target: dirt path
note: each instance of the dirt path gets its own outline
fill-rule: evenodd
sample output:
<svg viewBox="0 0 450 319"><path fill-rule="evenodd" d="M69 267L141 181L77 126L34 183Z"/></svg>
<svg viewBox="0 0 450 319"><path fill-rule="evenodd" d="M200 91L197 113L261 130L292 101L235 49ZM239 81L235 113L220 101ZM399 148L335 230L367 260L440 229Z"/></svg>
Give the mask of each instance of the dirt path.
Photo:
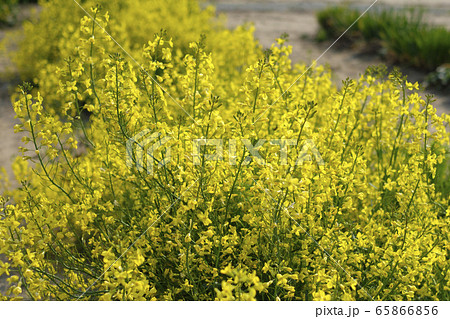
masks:
<svg viewBox="0 0 450 319"><path fill-rule="evenodd" d="M403 8L407 7L412 8L422 7L434 13L445 14L445 10L450 10L450 0L385 0L300 0L215 0L207 1L215 6L220 11L267 11L314 11L322 9L328 6L346 3L353 7L364 9L373 4L373 8L376 9L382 7Z"/></svg>
<svg viewBox="0 0 450 319"><path fill-rule="evenodd" d="M12 172L10 166L14 158L17 154L18 146L20 142L21 138L21 134L14 134L14 125L19 121L14 118L15 114L8 95L8 89L6 83L1 83L0 94L0 137L0 167L5 167L9 176L12 177Z"/></svg>
<svg viewBox="0 0 450 319"><path fill-rule="evenodd" d="M0 166L5 168L9 176L12 177L12 172L10 167L13 159L18 154L18 146L20 145L21 135L19 134L14 134L14 125L20 122L14 118L15 114L11 103L9 91L11 86L10 82L0 78ZM9 62L5 56L0 56L0 74L4 71L7 66L9 66ZM5 32L0 29L0 41L4 36Z"/></svg>
<svg viewBox="0 0 450 319"><path fill-rule="evenodd" d="M15 114L11 103L10 92L16 87L19 82L18 76L11 62L4 51L0 51L0 166L5 168L12 182L12 185L16 185L12 179L11 163L18 153L18 147L23 134L14 134L14 125L19 123L19 120L15 119ZM21 5L17 15L17 23L12 27L6 27L0 28L0 43L7 34L21 30L21 23L25 20L30 18L40 10L38 6L34 4ZM13 50L16 48L7 48Z"/></svg>

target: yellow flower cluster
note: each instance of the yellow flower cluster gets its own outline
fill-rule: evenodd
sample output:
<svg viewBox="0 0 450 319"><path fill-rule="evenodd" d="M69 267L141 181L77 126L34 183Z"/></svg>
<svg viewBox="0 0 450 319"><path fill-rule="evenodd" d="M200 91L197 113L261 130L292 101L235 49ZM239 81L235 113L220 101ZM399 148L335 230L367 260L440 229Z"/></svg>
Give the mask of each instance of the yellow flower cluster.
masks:
<svg viewBox="0 0 450 319"><path fill-rule="evenodd" d="M215 9L211 5L202 10L197 0L143 0L123 1L93 0L77 1L84 9L79 8L75 2L68 5L65 0L38 0L42 10L39 14L39 19L23 22L23 36L14 35L5 40L8 46L14 45L19 47L18 51L12 52L10 56L20 73L23 80L33 82L46 97L47 105L59 112L62 105L62 96L56 89L59 85L60 77L56 77L55 73L66 72L66 59L77 55L84 64L85 70L78 64L72 66L70 77L76 78L93 68L97 77L102 77L101 58L102 54L120 51L115 41L134 59L142 65L148 62L148 49L142 53L142 46L150 40L154 34L166 29L175 45L172 53L178 57L184 57L190 50L190 45L199 40L201 34L208 34L205 45L214 57L216 70L224 81L239 77L243 66L255 59L258 45L253 36L253 27L243 25L231 31L224 27L224 18L215 19ZM86 95L81 91L77 91L84 99ZM96 50L95 55L91 50L95 44ZM158 54L168 54L168 49ZM111 17L107 11L115 13ZM87 9L95 6L94 10ZM91 20L95 17L96 23ZM113 42L109 36L113 36Z"/></svg>
<svg viewBox="0 0 450 319"><path fill-rule="evenodd" d="M122 24L95 7L90 13L104 28L131 28L135 12L151 23L154 16L181 16L168 32L160 31L140 49L136 45L149 29L129 30L137 42L121 39L133 53L140 51L139 66L126 57L102 29L86 17L59 38L61 56L52 61L46 57L38 68L37 82L41 93L34 93L29 85L23 84L13 106L21 123L15 130L28 132L22 151L13 166L20 188L5 190L0 203L0 253L7 256L7 262L0 262L0 274L10 274L8 299L26 292L31 299L84 300L444 300L449 298L449 199L436 190L437 165L443 162L450 138L445 128L450 118L437 116L430 97L421 99L416 86L394 71L386 78L383 68L370 68L357 80L346 80L339 91L331 82L329 70L321 66L291 65L286 37L282 37L265 53L257 47L249 30L226 31L215 28L209 21L211 10L202 11L190 1L173 1L135 1L136 8L120 1L127 15ZM51 24L47 15L68 13L63 5L45 8L40 25ZM184 31L191 42L184 47L182 36ZM50 110L57 104L60 114Z"/></svg>

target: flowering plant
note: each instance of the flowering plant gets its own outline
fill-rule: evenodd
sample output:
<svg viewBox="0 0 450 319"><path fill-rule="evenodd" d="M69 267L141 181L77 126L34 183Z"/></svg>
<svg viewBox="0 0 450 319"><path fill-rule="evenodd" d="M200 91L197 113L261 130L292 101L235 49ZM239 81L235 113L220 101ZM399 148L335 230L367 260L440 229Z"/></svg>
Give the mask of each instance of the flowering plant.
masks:
<svg viewBox="0 0 450 319"><path fill-rule="evenodd" d="M437 116L430 97L422 99L417 86L394 70L387 78L383 67L372 67L357 80L345 80L340 90L332 84L329 70L322 66L292 65L289 56L291 49L283 36L265 53L255 45L249 30L218 32L206 26L207 32L183 48L169 33L160 32L142 48L138 66L122 55L107 33L109 18L96 7L89 13L100 25L85 17L74 36L67 33L60 41L77 45L53 62L44 59L46 71L37 76L40 93L23 84L13 106L21 122L15 130L27 132L21 154L12 165L20 188L5 190L1 198L0 253L7 255L7 262L0 262L0 274L9 274L10 288L4 298L16 298L24 290L31 299L85 300L447 300L449 288L448 238L449 198L437 185L443 171L436 169L446 160L448 115ZM229 152L217 157L208 143L195 147L197 141L216 140ZM306 141L313 143L323 162L311 152L302 154ZM229 55L250 37L252 45L246 44L244 54ZM293 141L288 144L263 142L268 140ZM142 161L143 154L151 154L151 160ZM156 134L141 142L151 132ZM59 112L51 111L58 104Z"/></svg>

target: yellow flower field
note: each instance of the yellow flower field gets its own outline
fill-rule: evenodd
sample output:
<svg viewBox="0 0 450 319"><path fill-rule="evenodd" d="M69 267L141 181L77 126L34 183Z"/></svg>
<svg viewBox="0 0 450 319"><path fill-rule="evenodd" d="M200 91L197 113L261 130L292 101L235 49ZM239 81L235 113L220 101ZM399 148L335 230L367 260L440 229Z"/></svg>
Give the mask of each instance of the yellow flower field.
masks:
<svg viewBox="0 0 450 319"><path fill-rule="evenodd" d="M387 73L384 67L369 67L361 78L344 80L341 90L332 84L330 71L324 66L292 65L287 37L282 35L270 49L263 51L247 26L230 31L214 18L214 8L201 9L196 1L114 1L79 1L88 12L76 11L76 4L61 5L61 0L46 0L39 21L24 25L25 37L13 57L20 71L33 83L24 83L13 97L15 111L21 122L15 131L28 133L13 168L21 187L3 189L0 204L0 253L7 255L7 262L0 262L0 274L9 274L10 289L4 299L19 299L22 293L36 300L449 300L449 194L441 180L448 178L449 115L436 116L432 96L420 97L418 83L411 83L397 71ZM137 15L149 23L136 26Z"/></svg>

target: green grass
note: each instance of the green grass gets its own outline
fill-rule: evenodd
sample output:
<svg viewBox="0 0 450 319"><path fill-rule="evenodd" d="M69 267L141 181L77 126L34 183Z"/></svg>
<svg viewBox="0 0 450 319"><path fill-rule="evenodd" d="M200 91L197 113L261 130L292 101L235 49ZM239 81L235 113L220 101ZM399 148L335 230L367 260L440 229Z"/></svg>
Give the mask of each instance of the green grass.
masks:
<svg viewBox="0 0 450 319"><path fill-rule="evenodd" d="M0 25L3 24L7 24L11 23L11 20L14 13L15 8L17 4L17 0L1 0L0 5Z"/></svg>
<svg viewBox="0 0 450 319"><path fill-rule="evenodd" d="M397 63L401 63L427 71L433 71L442 64L450 62L450 32L443 27L430 26L423 22L423 11L417 10L403 10L397 11L388 9L380 11L371 11L366 14L347 32L343 38L351 42L359 41L372 42L377 42L387 51L387 57ZM317 16L321 29L318 36L318 40L333 39L341 35L360 15L360 11L344 6L326 8L319 12Z"/></svg>
<svg viewBox="0 0 450 319"><path fill-rule="evenodd" d="M450 64L445 64L435 69L437 70L433 72L429 74L428 74L425 80L425 85L429 87L432 87L443 90L447 88L450 88Z"/></svg>
<svg viewBox="0 0 450 319"><path fill-rule="evenodd" d="M336 38L343 34L346 29L359 17L360 13L356 10L350 10L346 7L330 7L317 13L317 17L319 24L321 28L319 31L318 38L321 41L329 39ZM346 33L342 39L353 40L359 37L358 29L354 27Z"/></svg>
<svg viewBox="0 0 450 319"><path fill-rule="evenodd" d="M441 150L441 154L445 155L445 158L443 162L437 165L436 172L434 179L434 183L436 188L436 191L441 194L443 198L446 198L450 200L450 148L445 150Z"/></svg>
<svg viewBox="0 0 450 319"><path fill-rule="evenodd" d="M38 3L38 0L0 0L0 26L8 25L12 25L16 23L17 21L17 14L20 9L19 4L25 4Z"/></svg>

